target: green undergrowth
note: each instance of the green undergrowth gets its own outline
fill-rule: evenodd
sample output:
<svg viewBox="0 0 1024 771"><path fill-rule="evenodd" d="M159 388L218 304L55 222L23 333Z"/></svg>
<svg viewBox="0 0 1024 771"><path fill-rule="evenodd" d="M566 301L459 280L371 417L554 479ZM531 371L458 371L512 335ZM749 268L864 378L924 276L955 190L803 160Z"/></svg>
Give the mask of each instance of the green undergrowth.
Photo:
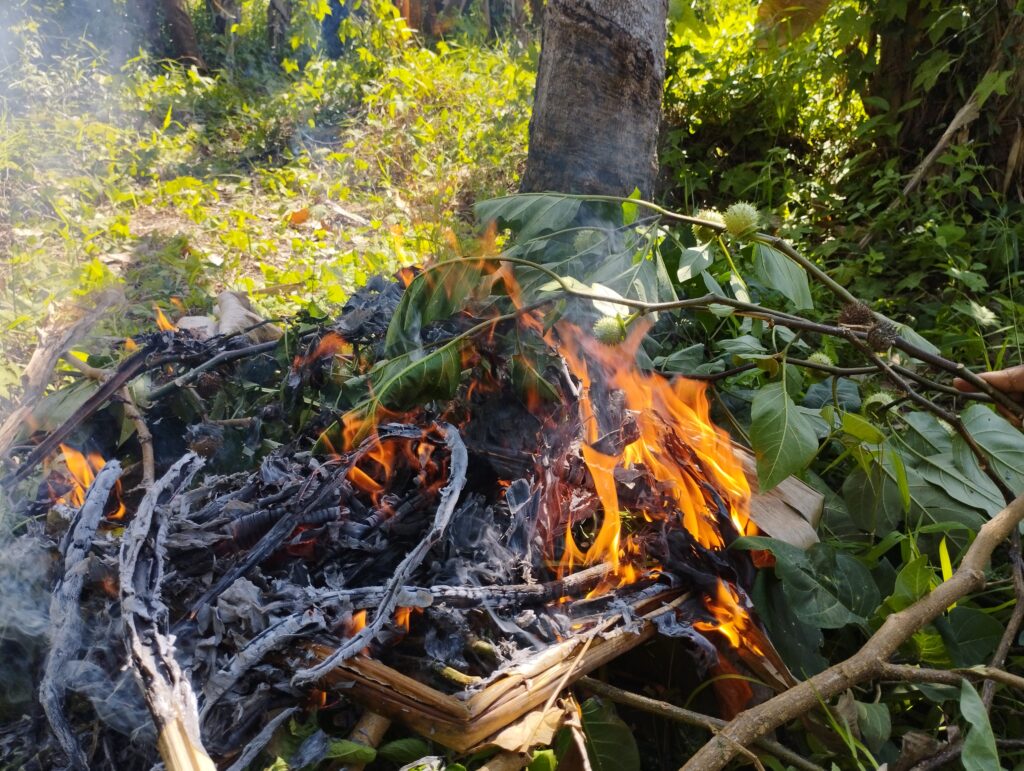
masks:
<svg viewBox="0 0 1024 771"><path fill-rule="evenodd" d="M317 6L307 9L314 32L299 17L288 50L274 58L261 43L261 6L245 3L242 24L210 55L221 67L204 73L139 52L119 65L89 41L55 25L54 17L26 4L5 11L10 45L0 60L0 327L0 398L9 397L38 338L38 327L63 306L99 288L118 287L126 299L96 330L98 338L119 338L151 327L155 304L174 314L207 312L221 289L245 289L266 315L285 315L305 308L317 316L332 312L367 276L442 257L460 248L469 231L466 213L474 200L503 194L515 188L522 163L533 78L530 51L466 38L423 48L388 3L374 3L342 27L347 51L334 61L314 52Z"/></svg>

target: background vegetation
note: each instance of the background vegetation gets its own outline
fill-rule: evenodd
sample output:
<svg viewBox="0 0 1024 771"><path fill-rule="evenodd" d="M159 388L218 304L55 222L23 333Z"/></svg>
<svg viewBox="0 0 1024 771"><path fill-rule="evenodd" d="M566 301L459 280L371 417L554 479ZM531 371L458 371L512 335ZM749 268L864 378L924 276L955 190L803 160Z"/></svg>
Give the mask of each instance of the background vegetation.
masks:
<svg viewBox="0 0 1024 771"><path fill-rule="evenodd" d="M438 38L411 31L388 2L364 2L340 27L345 50L338 60L321 55L317 24L329 9L315 0L298 2L286 50L268 50L262 3L245 0L239 25L220 37L202 6L192 9L209 69L203 72L160 58L167 52L141 46L119 0L90 4L13 0L0 12L0 400L12 404L40 324L70 298L112 286L127 300L88 344L97 347L151 327L154 304L176 314L206 312L221 288L245 289L267 315L330 315L368 275L473 252L474 203L515 191L522 168L539 37L530 25L495 40L475 3ZM1013 95L1013 79L972 60L973 51L989 44L996 2L918 3L911 19L905 2L835 2L802 34L768 23L744 0L698 0L671 4L659 199L683 214L748 200L758 208L767 229L786 237L848 290L900 324L904 334L926 349L979 369L1019 363L1020 245L1024 224L1020 189L1002 186L992 140L951 142L914 192L903 194L908 177L931 145L908 144L903 131L915 106L934 100L952 110L977 89L989 100ZM801 436L775 448L781 471L800 474L827 495L820 544L802 557L769 542L784 567L762 572L755 600L784 657L797 674L809 675L855 651L887 613L905 607L947 577L982 522L1003 505L1000 494L949 426L909 403L877 374L822 372L863 363L850 345L705 311L658 323L646 351L651 367L713 380L718 419L761 451L772 451L756 416L785 417ZM990 723L977 715L971 695L949 686L902 684L855 693L828 714L835 742L810 732L787 738L811 758L843 768L900 767L968 729L960 710L972 715L964 766L990 769L997 736L1002 767L1021 768L1021 700L1011 689L995 692ZM678 298L717 290L832 322L840 309L834 298L803 274L780 276L755 243L720 241L703 250L687 228L653 245ZM1014 590L1004 554L987 589L918 634L902 653L905 662L968 668L988 662L1012 613ZM940 392L935 402L960 414L1011 490L1024 489L1024 439L990 409ZM892 24L912 25L924 36L899 105L880 92L878 37ZM704 741L704 734L623 712L639 739L644 768L671 767ZM680 705L692 696L649 682L647 693ZM536 221L507 219L513 235L537 228ZM1006 667L1021 664L1020 640L1014 639ZM581 243L570 239L562 256L577 254Z"/></svg>

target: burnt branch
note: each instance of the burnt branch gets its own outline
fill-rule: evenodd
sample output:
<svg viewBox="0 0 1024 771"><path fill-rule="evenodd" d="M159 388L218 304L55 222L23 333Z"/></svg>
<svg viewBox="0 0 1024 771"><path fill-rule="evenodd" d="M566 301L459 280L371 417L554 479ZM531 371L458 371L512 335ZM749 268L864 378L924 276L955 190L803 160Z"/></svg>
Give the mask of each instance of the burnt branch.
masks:
<svg viewBox="0 0 1024 771"><path fill-rule="evenodd" d="M215 767L203 748L200 736L196 699L190 683L175 660L173 637L168 635L168 610L161 597L167 526L167 505L173 497L187 486L203 461L192 452L178 461L146 494L125 531L120 549L120 597L123 614L123 631L132 666L157 729L159 749L169 770L192 769L213 771Z"/></svg>
<svg viewBox="0 0 1024 771"><path fill-rule="evenodd" d="M400 563L386 585L384 596L372 620L366 626L328 657L314 666L296 672L293 678L293 684L299 686L313 682L324 676L338 664L357 654L374 640L394 614L402 588L432 548L443 537L465 484L468 467L468 453L457 429L450 424L438 423L435 427L442 432L450 453L449 481L441 492L431 529Z"/></svg>
<svg viewBox="0 0 1024 771"><path fill-rule="evenodd" d="M120 464L112 460L100 470L88 491L82 506L77 512L61 546L63 571L54 589L50 604L51 643L40 688L40 701L52 730L68 760L69 768L84 770L88 768L88 761L71 727L63 708L65 692L62 677L66 665L75 657L82 645L83 624L79 607L79 602L87 568L85 563L109 496L122 472Z"/></svg>

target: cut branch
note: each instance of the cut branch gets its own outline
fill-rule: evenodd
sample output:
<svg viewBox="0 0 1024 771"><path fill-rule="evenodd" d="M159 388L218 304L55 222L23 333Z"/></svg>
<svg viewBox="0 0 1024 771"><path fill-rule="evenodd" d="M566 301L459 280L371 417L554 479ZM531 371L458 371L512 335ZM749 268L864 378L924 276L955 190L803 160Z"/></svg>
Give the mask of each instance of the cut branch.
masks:
<svg viewBox="0 0 1024 771"><path fill-rule="evenodd" d="M995 549L1010 536L1024 518L1024 496L1020 496L982 526L954 575L906 609L888 616L880 628L856 654L756 707L742 712L683 766L684 771L716 771L725 767L739 752L738 747L751 745L754 741L792 720L809 712L847 689L882 676L889 659L913 634L944 612L950 605L985 586L985 569Z"/></svg>
<svg viewBox="0 0 1024 771"><path fill-rule="evenodd" d="M169 771L215 771L215 767L201 743L196 699L190 683L181 670L174 656L173 638L168 635L168 610L161 597L167 523L166 504L187 486L203 461L191 452L177 462L146 494L124 534L120 554L120 579L124 634L133 669L157 729L159 751Z"/></svg>

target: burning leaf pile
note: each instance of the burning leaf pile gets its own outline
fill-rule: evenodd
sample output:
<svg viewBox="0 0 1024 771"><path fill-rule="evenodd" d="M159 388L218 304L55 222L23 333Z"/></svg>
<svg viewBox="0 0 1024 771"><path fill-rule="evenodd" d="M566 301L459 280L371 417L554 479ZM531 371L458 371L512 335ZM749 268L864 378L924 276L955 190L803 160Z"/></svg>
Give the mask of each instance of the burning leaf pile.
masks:
<svg viewBox="0 0 1024 771"><path fill-rule="evenodd" d="M713 426L702 386L641 371L635 357L648 324L635 323L622 345L607 346L565 319L557 321L523 300L509 271L474 268L456 282L447 270L442 285L408 272L400 281L371 280L331 326L301 324L279 341L254 344L242 335L201 340L172 328L147 338L110 380L151 372L148 417L157 447L158 481L145 491L127 490L138 469L120 463L61 447L74 485L52 470L47 505L70 520L60 545L64 572L53 600L43 703L58 747L30 753L31 719L4 738L8 751L44 766L58 758L93 767L145 767L153 734L121 669L132 662L161 735L183 719L184 732L231 768L243 768L269 741L283 708L337 704L337 693L317 689L345 662L374 660L441 693L468 700L513 668L566 640L650 626L681 641L702 673L750 667L779 683L788 677L745 599L756 570L748 551L727 549L739 535L757 533L750 516L751 490L726 434ZM244 418L198 419L186 425L161 403L182 396L230 405L234 387L247 398ZM78 433L97 436L95 402L87 402L33 452ZM160 688L195 711L195 720L162 714L153 699ZM482 277L492 298L499 282L510 311L456 289ZM720 688L726 712L742 708L752 693L740 679ZM107 457L132 453L123 440L102 449ZM429 292L434 306L428 314L413 311ZM56 530L52 527L33 531L41 544ZM130 746L111 738L118 732L135 738ZM13 475L27 474L32 454Z"/></svg>

